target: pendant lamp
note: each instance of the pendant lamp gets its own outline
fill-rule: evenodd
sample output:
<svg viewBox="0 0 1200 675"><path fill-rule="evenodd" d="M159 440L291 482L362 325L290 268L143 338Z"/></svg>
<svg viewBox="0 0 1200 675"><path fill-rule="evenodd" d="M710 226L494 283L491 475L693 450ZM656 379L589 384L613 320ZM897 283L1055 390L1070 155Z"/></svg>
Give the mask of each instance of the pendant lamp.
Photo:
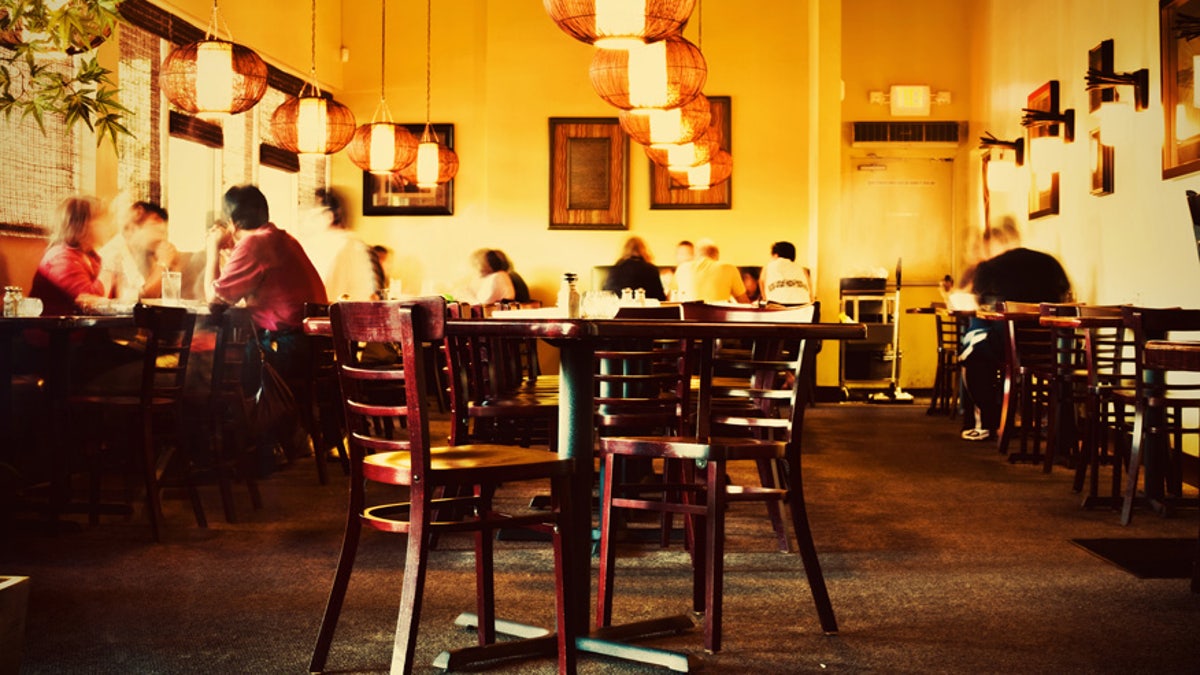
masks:
<svg viewBox="0 0 1200 675"><path fill-rule="evenodd" d="M691 190L705 190L717 185L729 179L732 173L732 156L726 151L720 150L707 162L678 171L672 170L670 174L672 181Z"/></svg>
<svg viewBox="0 0 1200 675"><path fill-rule="evenodd" d="M701 94L683 106L667 110L652 110L641 113L622 110L619 115L620 126L636 143L653 147L671 144L680 144L693 142L703 136L708 129L711 119L709 99Z"/></svg>
<svg viewBox="0 0 1200 675"><path fill-rule="evenodd" d="M689 143L648 146L645 150L647 156L655 163L672 171L682 170L708 162L721 151L719 136L712 131L708 131L699 138Z"/></svg>
<svg viewBox="0 0 1200 675"><path fill-rule="evenodd" d="M355 131L356 123L354 116L348 107L322 95L317 79L316 70L316 0L311 1L311 25L310 80L303 85L297 97L291 98L276 109L271 118L271 130L276 143L289 151L304 154L332 154L344 148L350 141Z"/></svg>
<svg viewBox="0 0 1200 675"><path fill-rule="evenodd" d="M380 100L369 124L359 126L355 131L347 151L349 159L362 169L376 175L388 175L405 167L416 158L417 140L408 130L392 121L386 102L384 87L386 79L386 0L381 0L382 11L381 24L381 75Z"/></svg>
<svg viewBox="0 0 1200 675"><path fill-rule="evenodd" d="M439 143L430 121L431 79L431 0L427 0L426 83L426 123L418 147L416 161L401 170L401 177L423 189L431 189L442 183L446 183L456 175L459 163L456 155L452 149Z"/></svg>
<svg viewBox="0 0 1200 675"><path fill-rule="evenodd" d="M576 39L603 49L625 49L648 42L653 42L680 32L691 14L696 0L543 0L544 9L559 28Z"/></svg>
<svg viewBox="0 0 1200 675"><path fill-rule="evenodd" d="M681 35L673 35L663 40L638 46L627 50L598 50L594 53L589 72L594 91L608 103L623 110L645 111L649 109L669 109L682 106L701 94L707 77L707 66L702 53L697 47Z"/></svg>
<svg viewBox="0 0 1200 675"><path fill-rule="evenodd" d="M180 109L203 118L242 113L253 107L264 95L267 85L267 66L255 52L242 45L217 38L219 15L217 0L213 0L212 15L204 40L174 48L161 65L160 86L170 102Z"/></svg>

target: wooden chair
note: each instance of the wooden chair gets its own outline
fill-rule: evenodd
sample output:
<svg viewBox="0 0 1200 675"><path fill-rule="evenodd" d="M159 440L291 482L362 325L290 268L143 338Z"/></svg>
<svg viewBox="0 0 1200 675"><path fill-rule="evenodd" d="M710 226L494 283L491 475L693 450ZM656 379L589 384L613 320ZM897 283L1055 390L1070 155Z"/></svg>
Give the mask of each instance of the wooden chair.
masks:
<svg viewBox="0 0 1200 675"><path fill-rule="evenodd" d="M95 429L106 428L116 430L116 437L108 439L93 456L90 491L90 521L95 524L100 510L100 466L110 459L104 451L106 447L126 447L143 480L146 509L154 541L161 541L162 517L160 481L176 459L191 502L197 524L206 528L207 523L200 497L192 479L190 458L181 450L183 394L195 320L195 316L182 307L149 306L138 304L134 309L135 324L144 343L141 364L140 384L136 393L122 394L78 394L71 397L69 402L78 419L91 421Z"/></svg>
<svg viewBox="0 0 1200 675"><path fill-rule="evenodd" d="M1075 466L1074 490L1085 493L1081 505L1086 508L1101 505L1117 508L1121 504L1123 468L1128 460L1132 426L1136 368L1130 334L1124 325L1120 307L1080 305L1079 310L1080 321L1083 326L1084 354L1086 369L1086 391L1079 459ZM1111 476L1109 496L1100 496L1101 468L1109 465Z"/></svg>
<svg viewBox="0 0 1200 675"><path fill-rule="evenodd" d="M215 337L210 389L207 401L210 439L213 456L212 465L220 492L226 521L232 523L237 520L232 484L236 479L244 482L251 498L252 508L262 509L262 498L256 481L257 465L257 454L249 422L249 401L243 385L247 347L254 334L249 315L245 309L218 304L213 306L207 322L215 329Z"/></svg>
<svg viewBox="0 0 1200 675"><path fill-rule="evenodd" d="M452 423L451 444L479 442L518 445L525 447L544 444L554 450L557 438L558 405L557 390L550 392L527 388L519 363L518 340L477 336L448 336L444 342L448 365ZM482 307L450 305L450 315L483 318Z"/></svg>
<svg viewBox="0 0 1200 675"><path fill-rule="evenodd" d="M1040 324L1040 307L1038 303L1004 302L999 309L1004 315L1007 330L1006 353L1003 376L1003 396L998 447L1000 453L1008 455L1009 462L1043 463L1042 443L1044 434L1042 421L1048 410L1051 382L1055 372L1055 348L1052 332ZM1019 452L1008 452L1014 436L1019 440Z"/></svg>
<svg viewBox="0 0 1200 675"><path fill-rule="evenodd" d="M959 404L960 370L958 359L959 344L962 332L958 319L943 307L935 310L935 330L937 350L937 361L934 378L934 386L927 414L945 414L952 418L956 416Z"/></svg>
<svg viewBox="0 0 1200 675"><path fill-rule="evenodd" d="M786 502L804 567L823 631L832 634L838 629L809 527L801 482L801 433L804 409L805 368L811 367L811 344L761 340L751 343L749 356L721 355L714 341L706 340L698 348L700 381L695 434L675 437L650 436L601 438L600 451L606 476L620 476L622 463L639 458L659 458L683 467L684 480L666 486L666 497L646 498L643 485L628 485L607 479L602 490L600 574L596 622L599 627L611 625L616 553L612 533L613 513L618 508L683 514L693 521L693 609L705 612L705 649L716 652L721 648L721 620L726 509L737 501ZM759 486L731 485L727 479L728 462L740 460L772 465L780 471L778 484ZM708 306L691 312L700 321L771 321L784 315L771 312ZM719 372L740 374L740 384L730 375L718 376Z"/></svg>
<svg viewBox="0 0 1200 675"><path fill-rule="evenodd" d="M332 588L310 664L310 673L323 672L349 581L364 524L381 531L408 534L399 613L391 673L411 673L432 533L440 531L474 533L475 540L479 645L495 643L495 620L493 602L493 532L500 527L553 528L558 634L541 639L557 645L559 673L574 672L576 616L565 601L564 554L572 535L570 501L567 497L574 463L548 452L493 445L454 445L436 448L430 444L425 364L444 337L446 308L443 298L435 297L402 302L340 302L330 310L345 414L350 432L349 447L351 470L346 531ZM498 484L526 480L548 480L552 492L552 511L508 516L493 511L492 498ZM367 342L391 342L401 346L401 364L365 364L356 345ZM368 504L368 488L375 485L404 486L410 491L408 503ZM466 520L434 522L430 514L450 502L462 504L470 514ZM469 495L434 501L441 486L473 486ZM380 417L393 421L388 425L374 424Z"/></svg>
<svg viewBox="0 0 1200 675"><path fill-rule="evenodd" d="M1060 327L1047 325L1053 350L1053 362L1046 379L1046 426L1045 430L1046 452L1042 453L1043 471L1049 474L1056 459L1067 462L1073 467L1078 463L1081 455L1079 430L1080 424L1075 411L1086 404L1088 394L1084 331L1072 327ZM1074 303L1039 303L1039 317L1064 317L1076 319L1081 311L1081 305Z"/></svg>
<svg viewBox="0 0 1200 675"><path fill-rule="evenodd" d="M1200 409L1200 382L1171 375L1165 364L1157 363L1147 366L1145 354L1145 343L1177 338L1180 333L1192 335L1200 331L1200 309L1166 309L1123 307L1124 324L1132 331L1136 365L1136 409L1133 436L1121 514L1122 525L1131 522L1134 503L1137 499L1138 474L1144 469L1143 487L1146 501L1155 511L1164 512L1183 504L1195 506L1198 500L1181 496L1185 442L1195 443L1200 433L1195 417Z"/></svg>
<svg viewBox="0 0 1200 675"><path fill-rule="evenodd" d="M344 421L342 416L332 339L323 336L307 335L310 344L307 383L309 405L303 413L311 435L319 484L328 484L327 453L331 448L336 451L344 472L348 473L349 465L344 440ZM304 303L304 317L324 317L329 315L329 305L325 303Z"/></svg>

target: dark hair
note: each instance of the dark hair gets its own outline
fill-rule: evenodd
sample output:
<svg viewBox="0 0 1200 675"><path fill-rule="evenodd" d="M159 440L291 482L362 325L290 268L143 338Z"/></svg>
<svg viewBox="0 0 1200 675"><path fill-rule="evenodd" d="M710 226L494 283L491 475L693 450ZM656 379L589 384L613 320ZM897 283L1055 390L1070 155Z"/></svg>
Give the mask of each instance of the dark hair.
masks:
<svg viewBox="0 0 1200 675"><path fill-rule="evenodd" d="M134 222L141 224L150 216L155 216L164 221L169 220L167 210L158 204L153 202L145 201L138 201L133 204L131 208L139 214L134 218Z"/></svg>
<svg viewBox="0 0 1200 675"><path fill-rule="evenodd" d="M339 227L344 227L345 223L345 206L344 201L340 195L332 189L321 188L316 191L316 197L318 204L328 210L331 215L332 225Z"/></svg>
<svg viewBox="0 0 1200 675"><path fill-rule="evenodd" d="M488 265L493 272L504 271L509 271L511 265L507 257L501 250L487 250L485 258Z"/></svg>
<svg viewBox="0 0 1200 675"><path fill-rule="evenodd" d="M771 249L771 253L780 257L793 261L795 261L795 256L796 254L795 247L792 243L785 241L774 242Z"/></svg>
<svg viewBox="0 0 1200 675"><path fill-rule="evenodd" d="M224 195L224 211L227 218L232 221L237 229L246 230L256 229L269 222L269 210L266 198L256 186L248 184L229 188Z"/></svg>

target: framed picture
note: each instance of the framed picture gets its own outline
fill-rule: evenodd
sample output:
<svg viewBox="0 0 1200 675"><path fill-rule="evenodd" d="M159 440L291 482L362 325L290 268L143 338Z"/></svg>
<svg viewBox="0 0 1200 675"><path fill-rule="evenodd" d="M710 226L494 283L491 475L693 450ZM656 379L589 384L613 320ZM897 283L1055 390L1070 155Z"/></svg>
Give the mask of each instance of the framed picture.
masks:
<svg viewBox="0 0 1200 675"><path fill-rule="evenodd" d="M1114 43L1113 39L1107 39L1089 51L1088 62L1088 69L1105 73L1114 73ZM1115 87L1102 87L1088 90L1089 102L1089 112L1096 113L1103 103L1115 101L1117 97Z"/></svg>
<svg viewBox="0 0 1200 675"><path fill-rule="evenodd" d="M1200 171L1200 95L1195 80L1195 57L1200 54L1200 0L1160 0L1160 56L1162 79L1162 99L1164 115L1164 135L1162 173L1163 179Z"/></svg>
<svg viewBox="0 0 1200 675"><path fill-rule="evenodd" d="M1089 148L1092 159L1091 186L1091 194L1099 196L1112 194L1114 190L1114 150L1113 146L1104 145L1101 141L1100 129L1095 129L1090 132Z"/></svg>
<svg viewBox="0 0 1200 675"><path fill-rule="evenodd" d="M550 141L550 212L549 229L599 229L614 230L627 229L627 175L629 140L615 117L597 118L554 118L549 119Z"/></svg>
<svg viewBox="0 0 1200 675"><path fill-rule="evenodd" d="M399 215L452 215L454 210L454 179L431 189L423 189L401 177L399 172L388 175L375 175L363 170L363 216ZM439 141L450 149L454 149L454 124L432 124ZM424 123L418 124L400 124L419 139L425 127Z"/></svg>
<svg viewBox="0 0 1200 675"><path fill-rule="evenodd" d="M732 177L705 190L693 190L673 182L666 168L648 160L650 167L651 190L650 209L730 209L732 204ZM709 96L711 117L710 132L719 135L721 149L731 153L731 99L727 96Z"/></svg>
<svg viewBox="0 0 1200 675"><path fill-rule="evenodd" d="M1059 173L1057 166L1048 165L1043 157L1039 157L1038 139L1060 137L1059 144L1066 133L1062 124L1050 124L1033 121L1026 124L1028 129L1032 188L1030 192L1029 219L1033 219L1059 213ZM1028 95L1026 113L1027 120L1039 112L1054 114L1059 113L1059 81L1051 80Z"/></svg>

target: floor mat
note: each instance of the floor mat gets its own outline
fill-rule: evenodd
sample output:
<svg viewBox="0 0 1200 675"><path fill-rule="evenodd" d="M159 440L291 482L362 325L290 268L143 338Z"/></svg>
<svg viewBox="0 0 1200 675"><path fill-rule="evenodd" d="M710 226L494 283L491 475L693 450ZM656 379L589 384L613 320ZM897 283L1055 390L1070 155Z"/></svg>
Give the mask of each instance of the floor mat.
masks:
<svg viewBox="0 0 1200 675"><path fill-rule="evenodd" d="M1191 578L1192 568L1197 555L1197 538L1101 538L1096 539L1071 539L1073 543L1102 559L1140 578L1149 579L1180 578Z"/></svg>

